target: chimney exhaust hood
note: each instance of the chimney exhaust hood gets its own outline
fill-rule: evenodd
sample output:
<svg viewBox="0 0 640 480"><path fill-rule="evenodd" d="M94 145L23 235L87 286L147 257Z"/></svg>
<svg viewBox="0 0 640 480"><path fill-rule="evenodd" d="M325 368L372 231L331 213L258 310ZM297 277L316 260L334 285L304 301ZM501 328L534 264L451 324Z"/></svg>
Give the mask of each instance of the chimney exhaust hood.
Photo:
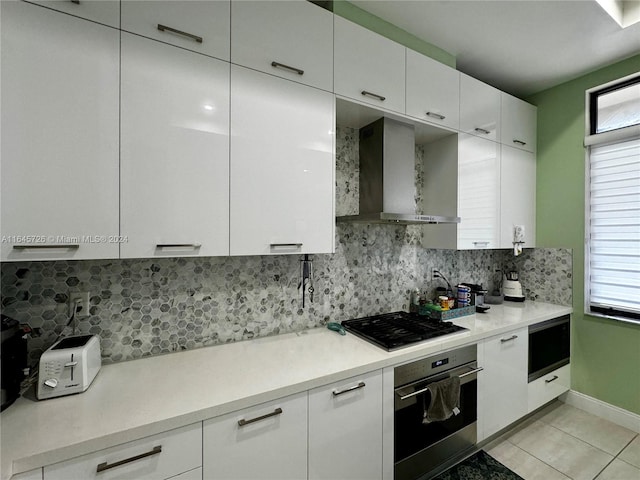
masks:
<svg viewBox="0 0 640 480"><path fill-rule="evenodd" d="M359 129L359 215L339 216L336 221L343 222L359 223L422 224L460 223L460 218L432 215L419 215L415 213L415 126L384 117Z"/></svg>

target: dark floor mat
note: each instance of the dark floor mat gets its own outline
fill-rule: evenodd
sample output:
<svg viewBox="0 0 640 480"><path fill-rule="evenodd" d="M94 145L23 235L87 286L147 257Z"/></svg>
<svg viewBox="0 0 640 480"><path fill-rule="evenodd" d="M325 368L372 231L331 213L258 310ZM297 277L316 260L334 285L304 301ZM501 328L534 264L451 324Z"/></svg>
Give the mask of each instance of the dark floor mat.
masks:
<svg viewBox="0 0 640 480"><path fill-rule="evenodd" d="M450 469L431 480L524 480L524 479L506 467L482 450L481 450L460 463L450 468Z"/></svg>

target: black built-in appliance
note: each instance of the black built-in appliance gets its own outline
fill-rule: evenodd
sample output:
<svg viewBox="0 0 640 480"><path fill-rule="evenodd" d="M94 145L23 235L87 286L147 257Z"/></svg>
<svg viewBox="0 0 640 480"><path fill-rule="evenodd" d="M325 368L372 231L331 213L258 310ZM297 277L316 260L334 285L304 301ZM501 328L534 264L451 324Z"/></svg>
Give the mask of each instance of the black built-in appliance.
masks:
<svg viewBox="0 0 640 480"><path fill-rule="evenodd" d="M27 344L24 338L24 333L20 327L19 322L3 314L1 316L1 338L0 353L1 375L0 379L1 387L1 411L9 406L19 397L21 382L25 379L24 369L27 368Z"/></svg>
<svg viewBox="0 0 640 480"><path fill-rule="evenodd" d="M443 470L472 451L477 441L477 373L483 369L477 366L477 345L470 345L396 367L394 371L394 480L412 480L427 478ZM451 378L458 375L460 382L459 413L443 421L424 422L424 414L431 401L431 394L428 388L430 384Z"/></svg>
<svg viewBox="0 0 640 480"><path fill-rule="evenodd" d="M570 315L567 315L529 326L529 336L528 381L531 382L545 375L554 370L570 363Z"/></svg>

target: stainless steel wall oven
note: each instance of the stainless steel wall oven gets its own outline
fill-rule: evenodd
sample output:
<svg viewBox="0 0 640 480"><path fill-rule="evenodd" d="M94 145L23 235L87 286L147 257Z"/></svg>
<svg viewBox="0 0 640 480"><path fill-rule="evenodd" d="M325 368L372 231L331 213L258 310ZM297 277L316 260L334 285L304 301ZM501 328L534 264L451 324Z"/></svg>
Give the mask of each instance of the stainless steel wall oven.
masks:
<svg viewBox="0 0 640 480"><path fill-rule="evenodd" d="M562 366L567 365L570 361L570 314L560 317L529 326L528 366L528 381L531 382Z"/></svg>
<svg viewBox="0 0 640 480"><path fill-rule="evenodd" d="M477 372L483 369L477 366L477 345L471 345L394 368L395 404L394 427L394 480L414 480L425 476L449 460L463 455L475 447L477 436ZM431 400L428 385L457 375L460 379L460 389L459 414L443 421L423 423L424 412Z"/></svg>

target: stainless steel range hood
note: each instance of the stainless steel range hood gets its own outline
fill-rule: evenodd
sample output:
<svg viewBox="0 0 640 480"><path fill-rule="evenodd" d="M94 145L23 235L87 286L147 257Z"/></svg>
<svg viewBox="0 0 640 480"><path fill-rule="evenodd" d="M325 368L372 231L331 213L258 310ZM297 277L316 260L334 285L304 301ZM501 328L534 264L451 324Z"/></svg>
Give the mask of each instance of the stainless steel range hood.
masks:
<svg viewBox="0 0 640 480"><path fill-rule="evenodd" d="M459 223L461 218L432 215L416 215L415 194L415 130L413 125L383 117L359 130L359 163L360 167L359 178L359 215L354 215L337 217L338 222L366 223L419 224Z"/></svg>

